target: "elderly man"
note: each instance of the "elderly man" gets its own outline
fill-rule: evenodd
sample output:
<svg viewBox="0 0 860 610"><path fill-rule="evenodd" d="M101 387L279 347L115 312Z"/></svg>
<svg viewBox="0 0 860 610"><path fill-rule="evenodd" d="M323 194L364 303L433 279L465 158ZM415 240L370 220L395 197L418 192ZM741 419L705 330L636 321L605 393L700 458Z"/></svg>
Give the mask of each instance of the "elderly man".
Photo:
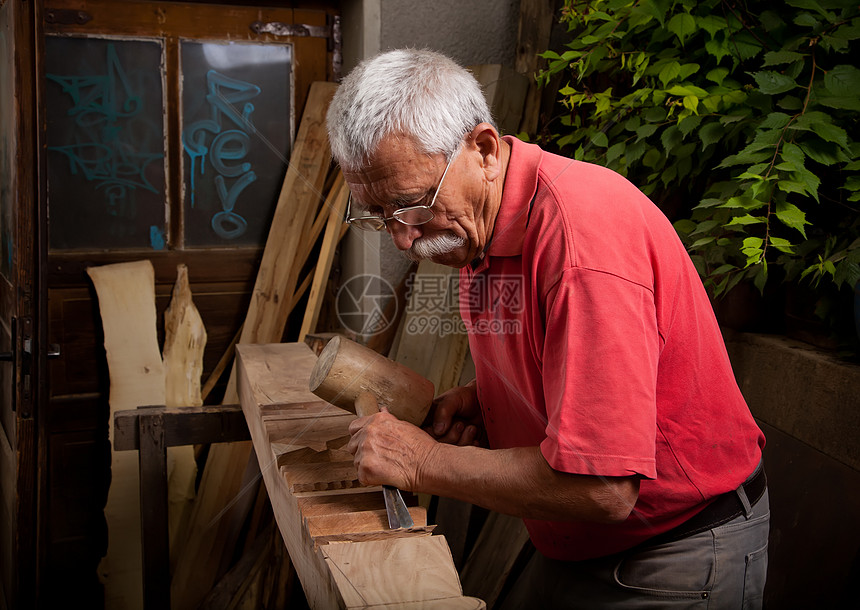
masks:
<svg viewBox="0 0 860 610"><path fill-rule="evenodd" d="M764 440L739 391L705 290L669 221L642 193L620 176L604 168L553 155L496 131L478 83L467 71L445 57L430 51L396 50L363 62L343 81L327 113L331 147L350 190L349 222L363 229L387 230L397 248L414 260L427 259L460 269L460 306L476 367L476 381L439 396L424 430L382 413L353 422L350 445L362 481L455 498L523 518L537 551L505 603L511 608L710 606L732 608L760 605L766 570L769 508L760 459Z"/></svg>

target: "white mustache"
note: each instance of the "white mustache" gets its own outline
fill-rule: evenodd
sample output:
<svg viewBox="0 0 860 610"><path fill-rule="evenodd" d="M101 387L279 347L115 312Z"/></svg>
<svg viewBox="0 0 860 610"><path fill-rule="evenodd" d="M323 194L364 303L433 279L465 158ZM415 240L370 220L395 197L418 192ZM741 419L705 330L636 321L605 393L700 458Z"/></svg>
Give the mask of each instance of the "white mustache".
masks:
<svg viewBox="0 0 860 610"><path fill-rule="evenodd" d="M462 237L450 232L419 238L414 241L409 249L404 251L404 255L410 260L417 261L428 259L441 255L446 254L460 247L464 246L467 242L466 238Z"/></svg>

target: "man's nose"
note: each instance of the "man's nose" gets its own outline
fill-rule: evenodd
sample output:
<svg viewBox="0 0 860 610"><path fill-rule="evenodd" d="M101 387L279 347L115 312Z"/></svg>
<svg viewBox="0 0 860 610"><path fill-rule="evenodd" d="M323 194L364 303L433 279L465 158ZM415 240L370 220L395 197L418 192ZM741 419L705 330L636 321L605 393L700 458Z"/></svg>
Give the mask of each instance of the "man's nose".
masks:
<svg viewBox="0 0 860 610"><path fill-rule="evenodd" d="M412 245L415 239L421 237L422 233L420 225L407 225L396 220L392 219L386 223L388 231L392 238L394 245L400 250L408 250Z"/></svg>

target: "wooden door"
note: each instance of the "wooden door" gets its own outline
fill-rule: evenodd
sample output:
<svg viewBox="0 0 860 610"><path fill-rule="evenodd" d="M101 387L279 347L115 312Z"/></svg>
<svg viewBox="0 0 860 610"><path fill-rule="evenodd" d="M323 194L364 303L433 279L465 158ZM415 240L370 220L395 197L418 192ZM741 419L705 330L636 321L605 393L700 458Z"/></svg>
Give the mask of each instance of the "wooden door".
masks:
<svg viewBox="0 0 860 610"><path fill-rule="evenodd" d="M108 436L109 375L97 300L86 267L146 259L154 264L160 336L178 265L186 264L194 300L208 332L203 375L207 380L238 331L247 310L268 226L290 153L291 141L312 82L334 78L333 2L197 2L130 0L42 0L44 116L48 222L46 275L48 341L59 345L62 357L50 363L47 413L42 425L45 435L46 485L42 567L48 607L59 607L71 594L89 608L103 605L97 567L107 547L108 534L103 512L111 475ZM210 404L227 383L223 378L209 396ZM240 56L252 56L245 67Z"/></svg>
<svg viewBox="0 0 860 610"><path fill-rule="evenodd" d="M37 487L39 479L37 464L41 390L40 385L44 346L39 301L43 292L38 288L40 252L44 246L38 232L39 204L36 116L34 111L37 92L34 85L35 61L34 3L21 0L0 1L0 160L0 302L0 388L2 392L0 411L0 563L0 608L28 609L36 606L37 544Z"/></svg>

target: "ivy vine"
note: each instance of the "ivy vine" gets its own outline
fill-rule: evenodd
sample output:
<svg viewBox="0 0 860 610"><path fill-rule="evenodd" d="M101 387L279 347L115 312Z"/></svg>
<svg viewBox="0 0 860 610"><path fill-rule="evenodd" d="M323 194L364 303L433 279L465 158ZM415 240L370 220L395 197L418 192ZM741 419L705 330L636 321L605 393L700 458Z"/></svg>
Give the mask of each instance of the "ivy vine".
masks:
<svg viewBox="0 0 860 610"><path fill-rule="evenodd" d="M853 63L860 54L860 5L852 0L788 0L777 10L773 2L756 0L565 0L560 18L572 35L564 50L544 52L547 65L537 78L544 85L561 78L560 96L565 112L552 126L552 141L563 152L581 160L600 163L626 175L656 200L683 200L681 216L674 222L710 292L719 297L746 277L762 290L776 267L782 279L853 287L860 279L860 175L860 139L857 132L860 113L860 70Z"/></svg>

